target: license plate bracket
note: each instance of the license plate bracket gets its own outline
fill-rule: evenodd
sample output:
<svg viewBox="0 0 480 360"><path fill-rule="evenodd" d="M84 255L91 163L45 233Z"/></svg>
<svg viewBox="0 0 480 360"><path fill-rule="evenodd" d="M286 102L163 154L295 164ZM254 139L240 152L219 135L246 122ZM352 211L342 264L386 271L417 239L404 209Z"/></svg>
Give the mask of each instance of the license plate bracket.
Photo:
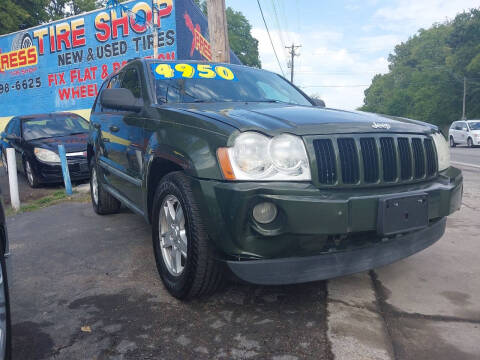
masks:
<svg viewBox="0 0 480 360"><path fill-rule="evenodd" d="M402 195L388 196L380 198L378 203L377 232L381 235L389 235L421 229L428 226L428 193L416 193L411 195Z"/></svg>

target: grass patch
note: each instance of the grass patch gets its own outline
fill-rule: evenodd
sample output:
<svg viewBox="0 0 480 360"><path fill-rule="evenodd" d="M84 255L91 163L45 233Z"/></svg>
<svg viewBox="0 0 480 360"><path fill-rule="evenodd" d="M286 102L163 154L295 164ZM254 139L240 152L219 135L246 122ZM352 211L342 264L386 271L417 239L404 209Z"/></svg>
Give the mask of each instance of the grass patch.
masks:
<svg viewBox="0 0 480 360"><path fill-rule="evenodd" d="M65 192L65 190L58 190L49 195L35 200L20 207L19 211L15 211L11 206L6 209L6 215L9 216L21 213L29 212L34 211L53 205L63 202L72 200L81 202L85 202L90 200L90 194L76 193L69 197Z"/></svg>

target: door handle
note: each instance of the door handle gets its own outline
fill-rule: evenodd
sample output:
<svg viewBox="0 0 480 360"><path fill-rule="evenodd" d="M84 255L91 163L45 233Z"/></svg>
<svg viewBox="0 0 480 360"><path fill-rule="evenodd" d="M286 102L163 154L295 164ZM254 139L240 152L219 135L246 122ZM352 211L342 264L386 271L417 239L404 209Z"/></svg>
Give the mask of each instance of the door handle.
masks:
<svg viewBox="0 0 480 360"><path fill-rule="evenodd" d="M120 127L114 126L113 125L108 128L113 132L117 132L121 129L118 128Z"/></svg>

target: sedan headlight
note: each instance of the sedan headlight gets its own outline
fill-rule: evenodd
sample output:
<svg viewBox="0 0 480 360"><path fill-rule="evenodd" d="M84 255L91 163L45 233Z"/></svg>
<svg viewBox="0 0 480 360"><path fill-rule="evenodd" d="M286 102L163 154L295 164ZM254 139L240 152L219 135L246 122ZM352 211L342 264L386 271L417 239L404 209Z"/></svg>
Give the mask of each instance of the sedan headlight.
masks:
<svg viewBox="0 0 480 360"><path fill-rule="evenodd" d="M58 154L50 150L45 149L41 148L34 148L34 153L38 160L45 162L52 163L60 163L60 159Z"/></svg>
<svg viewBox="0 0 480 360"><path fill-rule="evenodd" d="M441 171L446 169L451 166L450 165L450 150L446 141L444 137L441 133L434 133L432 136L433 139L436 147L438 160L438 170Z"/></svg>
<svg viewBox="0 0 480 360"><path fill-rule="evenodd" d="M244 132L236 138L233 146L229 148L220 148L217 152L219 161L225 178L229 180L252 180L275 181L307 181L311 180L311 176L308 158L303 141L300 137L289 134L283 134L270 138L259 133L253 132Z"/></svg>

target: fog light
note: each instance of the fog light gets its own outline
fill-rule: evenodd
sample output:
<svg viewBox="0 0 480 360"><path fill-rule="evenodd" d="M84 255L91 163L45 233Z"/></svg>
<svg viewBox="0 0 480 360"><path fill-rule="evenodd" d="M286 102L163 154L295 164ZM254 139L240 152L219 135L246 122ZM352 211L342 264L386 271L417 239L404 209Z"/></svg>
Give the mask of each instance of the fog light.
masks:
<svg viewBox="0 0 480 360"><path fill-rule="evenodd" d="M276 217L277 215L277 206L272 203L268 202L264 202L256 205L253 210L253 216L254 218L258 223L265 224L271 223Z"/></svg>

